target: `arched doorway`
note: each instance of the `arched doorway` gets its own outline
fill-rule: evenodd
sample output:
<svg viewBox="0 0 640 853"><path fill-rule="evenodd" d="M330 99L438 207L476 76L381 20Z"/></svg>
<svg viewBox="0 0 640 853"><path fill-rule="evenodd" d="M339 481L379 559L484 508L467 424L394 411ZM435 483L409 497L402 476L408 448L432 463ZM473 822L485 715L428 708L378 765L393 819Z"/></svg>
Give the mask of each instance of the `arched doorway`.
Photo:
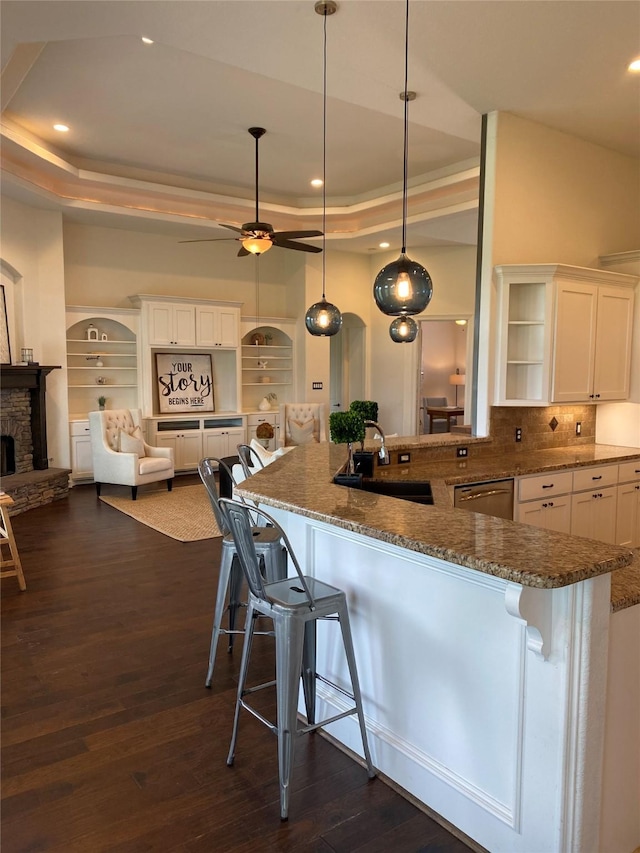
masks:
<svg viewBox="0 0 640 853"><path fill-rule="evenodd" d="M365 399L366 391L365 324L358 315L351 313L344 313L341 331L330 339L330 411L346 410L354 399Z"/></svg>

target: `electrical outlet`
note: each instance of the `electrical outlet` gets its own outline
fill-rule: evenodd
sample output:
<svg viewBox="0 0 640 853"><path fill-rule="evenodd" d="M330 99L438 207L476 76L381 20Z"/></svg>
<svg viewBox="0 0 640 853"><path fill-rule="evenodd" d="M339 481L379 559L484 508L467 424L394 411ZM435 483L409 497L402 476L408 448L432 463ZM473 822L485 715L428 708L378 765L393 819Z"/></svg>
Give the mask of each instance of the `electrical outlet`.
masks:
<svg viewBox="0 0 640 853"><path fill-rule="evenodd" d="M456 450L456 454L457 458L466 458L468 455L468 448L466 447L457 447Z"/></svg>
<svg viewBox="0 0 640 853"><path fill-rule="evenodd" d="M580 436L581 434L581 422L576 422L575 428L575 432L576 436Z"/></svg>
<svg viewBox="0 0 640 853"><path fill-rule="evenodd" d="M521 442L522 440L522 428L520 427L516 427L515 430L515 441L517 442Z"/></svg>
<svg viewBox="0 0 640 853"><path fill-rule="evenodd" d="M398 456L398 463L400 464L405 463L409 463L410 461L410 453L399 453Z"/></svg>

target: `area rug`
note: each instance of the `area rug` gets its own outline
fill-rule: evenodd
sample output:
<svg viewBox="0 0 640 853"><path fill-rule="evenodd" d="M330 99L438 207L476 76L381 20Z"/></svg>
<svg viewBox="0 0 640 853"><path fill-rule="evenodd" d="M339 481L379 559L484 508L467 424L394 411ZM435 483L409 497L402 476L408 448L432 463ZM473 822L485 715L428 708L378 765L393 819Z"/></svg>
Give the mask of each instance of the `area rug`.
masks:
<svg viewBox="0 0 640 853"><path fill-rule="evenodd" d="M210 502L204 486L200 485L174 487L170 493L166 489L157 491L139 492L137 501L131 501L129 488L124 496L101 496L101 501L165 535L177 540L185 542L213 538L221 535L214 518Z"/></svg>

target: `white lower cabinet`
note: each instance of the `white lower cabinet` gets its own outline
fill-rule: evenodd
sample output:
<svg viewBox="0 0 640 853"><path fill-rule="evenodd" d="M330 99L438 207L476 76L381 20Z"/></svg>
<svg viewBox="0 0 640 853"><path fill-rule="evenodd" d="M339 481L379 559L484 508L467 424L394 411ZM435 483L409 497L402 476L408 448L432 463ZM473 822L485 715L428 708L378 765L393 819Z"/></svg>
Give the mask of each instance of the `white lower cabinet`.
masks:
<svg viewBox="0 0 640 853"><path fill-rule="evenodd" d="M247 437L247 441L249 444L253 438L259 440L256 433L259 426L264 423L268 423L272 426L274 434L267 446L268 450L273 451L278 448L279 430L279 413L262 413L260 414L251 414L248 416Z"/></svg>
<svg viewBox="0 0 640 853"><path fill-rule="evenodd" d="M224 458L237 455L237 444L244 443L245 433L243 428L235 427L215 429L208 429L203 432L203 448L205 457L209 457Z"/></svg>
<svg viewBox="0 0 640 853"><path fill-rule="evenodd" d="M518 501L514 515L515 521L555 531L629 547L640 547L640 459L620 463L581 467L571 470L558 470L518 478L517 491Z"/></svg>
<svg viewBox="0 0 640 853"><path fill-rule="evenodd" d="M516 521L559 532L570 533L572 474L568 471L552 471L541 475L520 478L518 485L518 495L519 501L516 508L515 517Z"/></svg>
<svg viewBox="0 0 640 853"><path fill-rule="evenodd" d="M571 495L564 495L559 497L555 496L551 499L545 499L520 503L517 508L517 521L557 532L570 533L571 525Z"/></svg>
<svg viewBox="0 0 640 853"><path fill-rule="evenodd" d="M169 447L173 449L175 471L196 469L202 457L202 434L198 431L172 432L159 432L155 437L155 445L159 447Z"/></svg>
<svg viewBox="0 0 640 853"><path fill-rule="evenodd" d="M619 464L619 483L617 496L618 504L616 534L616 544L631 547L640 547L640 460Z"/></svg>
<svg viewBox="0 0 640 853"><path fill-rule="evenodd" d="M149 444L161 447L171 447L174 451L175 467L177 471L196 470L200 461L205 457L223 458L236 455L237 445L245 442L245 415L236 414L229 415L212 415L208 417L166 418L153 418L147 420L147 439Z"/></svg>
<svg viewBox="0 0 640 853"><path fill-rule="evenodd" d="M571 512L571 534L609 543L615 545L616 537L617 487L609 486L586 492L581 492L572 496Z"/></svg>
<svg viewBox="0 0 640 853"><path fill-rule="evenodd" d="M74 421L70 423L70 436L72 479L87 479L93 477L93 469L89 423L89 421Z"/></svg>

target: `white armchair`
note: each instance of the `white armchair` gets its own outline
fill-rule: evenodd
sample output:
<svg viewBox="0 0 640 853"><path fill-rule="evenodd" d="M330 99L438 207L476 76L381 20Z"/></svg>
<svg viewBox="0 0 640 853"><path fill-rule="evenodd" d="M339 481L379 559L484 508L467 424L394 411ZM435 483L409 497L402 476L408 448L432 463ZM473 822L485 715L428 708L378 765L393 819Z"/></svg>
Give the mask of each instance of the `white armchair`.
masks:
<svg viewBox="0 0 640 853"><path fill-rule="evenodd" d="M326 441L325 404L303 402L281 404L279 408L279 416L280 434L279 443L281 447L289 447L314 442Z"/></svg>
<svg viewBox="0 0 640 853"><path fill-rule="evenodd" d="M158 481L167 480L167 489L171 491L174 474L173 450L169 448L160 448L151 446L145 443L142 437L141 416L140 410L119 409L89 412L89 418L94 478L98 497L103 483L131 486L132 500L136 500L138 486Z"/></svg>

